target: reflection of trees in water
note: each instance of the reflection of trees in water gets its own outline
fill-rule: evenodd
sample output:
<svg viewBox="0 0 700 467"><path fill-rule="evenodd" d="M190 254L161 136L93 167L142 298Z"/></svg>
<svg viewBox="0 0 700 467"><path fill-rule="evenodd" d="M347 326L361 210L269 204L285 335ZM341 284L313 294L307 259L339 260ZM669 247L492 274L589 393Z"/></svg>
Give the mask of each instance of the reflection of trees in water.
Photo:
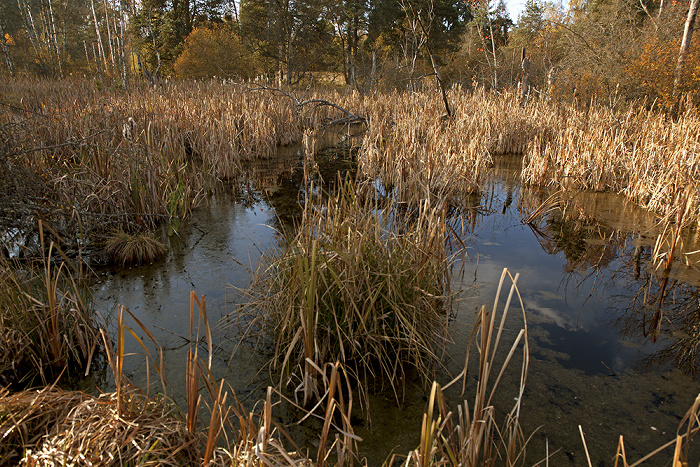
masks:
<svg viewBox="0 0 700 467"><path fill-rule="evenodd" d="M248 200L255 204L262 201L276 212L275 227L291 227L300 216L305 199L311 195L310 191L313 181L314 191L323 190L331 193L335 191L339 174L341 180L356 176L356 148L324 148L317 151L312 159L307 160L308 165L305 172L303 151L299 145L279 152L278 157L268 160L260 160L245 167L244 191L247 195L241 201L245 204Z"/></svg>
<svg viewBox="0 0 700 467"><path fill-rule="evenodd" d="M648 366L659 365L673 365L696 378L700 373L700 290L696 285L689 284L678 278L684 267L678 260L670 270L654 269L654 246L641 244L647 241L642 235L609 227L567 204L530 227L545 251L550 254L563 253L566 259L565 272L570 280L575 277L577 283L582 284L594 275L599 275L601 280L595 279L593 287L606 287L606 283L624 284L622 294L607 297L609 307L616 311L612 324L624 338L633 341L648 341L661 343L662 347L644 359L643 363Z"/></svg>
<svg viewBox="0 0 700 467"><path fill-rule="evenodd" d="M627 260L613 273L625 280L627 293L617 299L620 304L618 309L619 313L613 324L624 336L631 339L655 342L660 339L661 348L645 358L643 362L646 366L663 365L673 365L695 378L700 375L700 357L698 350L700 343L700 288L696 285L690 284L673 278L674 271L665 271L659 276L653 268L653 248L636 245L623 257Z"/></svg>

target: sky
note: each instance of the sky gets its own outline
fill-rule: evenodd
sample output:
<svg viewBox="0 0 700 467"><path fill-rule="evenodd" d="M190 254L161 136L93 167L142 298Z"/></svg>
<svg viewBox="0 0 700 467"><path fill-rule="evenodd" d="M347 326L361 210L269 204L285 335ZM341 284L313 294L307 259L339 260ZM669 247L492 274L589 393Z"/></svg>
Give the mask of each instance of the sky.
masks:
<svg viewBox="0 0 700 467"><path fill-rule="evenodd" d="M525 0L506 0L506 4L511 20L515 23L517 23L519 15L523 9L525 4Z"/></svg>

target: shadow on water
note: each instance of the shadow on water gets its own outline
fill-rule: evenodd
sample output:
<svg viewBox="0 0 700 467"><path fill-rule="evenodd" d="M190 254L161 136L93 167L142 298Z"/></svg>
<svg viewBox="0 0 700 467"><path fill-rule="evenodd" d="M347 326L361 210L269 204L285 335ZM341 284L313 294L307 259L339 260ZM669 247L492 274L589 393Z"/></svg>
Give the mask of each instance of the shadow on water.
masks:
<svg viewBox="0 0 700 467"><path fill-rule="evenodd" d="M604 193L562 192L547 212L527 224L521 222L553 193L519 185L520 158L505 156L497 158L481 193L470 198L452 214L451 226L461 245L466 245L466 254L455 266L454 292L458 290L447 369L454 374L459 373L477 308L492 301L502 268L522 274L518 285L527 311L531 360L521 421L526 435L535 432L526 452L529 465L544 457L546 442L550 453L555 452L550 465L585 465L585 457L578 428L581 424L594 465L611 465L619 435L624 434L628 458L638 458L673 438L680 419L700 391L697 378L700 335L700 272L691 253L699 249L696 231L689 233L671 271L657 269L657 239L662 232L653 216L616 196ZM185 361L189 332L189 291L205 296L211 323L234 311L240 298L236 290L246 287L263 251L283 240L277 231L294 223L311 185L304 186L303 150L298 147L281 148L278 158L249 166L239 194L217 193L207 206L197 210L172 243L168 258L156 265L104 271L95 291L97 301L112 309L118 304L126 306L153 331L164 348L170 395L183 402ZM407 382L402 406L397 407L392 394L371 396L371 421L358 417L356 433L364 439L359 448L371 465L379 465L393 451L403 454L417 445L426 396L420 382ZM227 380L240 398L250 404L261 398L270 378L265 367L265 356L243 347L231 358L237 343L232 328L218 330L214 355L214 374ZM332 192L338 176L355 176L355 156L352 147L319 148L314 160L319 169L314 184ZM520 377L514 370L495 397L510 408ZM131 356L127 373L136 383L145 384L147 368L144 357ZM691 444L691 461L700 461L700 450ZM455 407L460 400L459 394L448 394ZM140 353L134 345L127 351Z"/></svg>

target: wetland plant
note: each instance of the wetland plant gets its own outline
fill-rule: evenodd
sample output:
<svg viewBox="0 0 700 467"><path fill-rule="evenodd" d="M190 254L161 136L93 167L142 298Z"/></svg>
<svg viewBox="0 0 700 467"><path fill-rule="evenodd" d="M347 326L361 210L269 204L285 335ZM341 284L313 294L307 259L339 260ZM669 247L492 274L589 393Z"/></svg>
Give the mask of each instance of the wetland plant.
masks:
<svg viewBox="0 0 700 467"><path fill-rule="evenodd" d="M318 369L327 363L340 362L359 379L374 377L387 382L397 391L396 383L412 368L426 379L439 363L439 355L448 336L446 332L450 302L449 285L450 265L445 246L445 220L442 209L424 202L416 209L408 212L395 202L380 207L364 190L372 186L356 188L354 182L346 181L338 193L319 206L307 201L298 229L283 246L265 255L250 287L244 291L248 302L237 316L249 338L261 333L269 339L274 350L272 365L283 385L297 378L296 392L303 392L305 404L319 397L315 394Z"/></svg>
<svg viewBox="0 0 700 467"><path fill-rule="evenodd" d="M0 381L4 384L21 381L25 385L29 384L29 378L38 376L43 384L67 368L82 367L82 372L87 372L98 348L99 334L85 272L82 266L68 259L59 247L51 242L40 265L8 259L0 254ZM39 226L43 245L43 229Z"/></svg>
<svg viewBox="0 0 700 467"><path fill-rule="evenodd" d="M152 263L164 257L167 251L165 245L155 238L154 234L148 231L132 234L122 230L117 230L110 235L105 244L105 251L112 261L123 266L130 265L138 265Z"/></svg>
<svg viewBox="0 0 700 467"><path fill-rule="evenodd" d="M430 465L488 466L497 465L511 466L523 464L527 440L523 434L520 425L521 406L528 371L529 355L525 309L517 287L518 274L514 277L504 268L492 310L482 307L473 326L468 349L474 345L478 352L478 370L475 381L474 399L471 406L467 400L453 411L449 409L443 391L453 384L462 381L462 397L469 379L467 375L470 362L469 350L467 353L463 372L444 387L434 381L422 424L420 446L408 455L405 466L426 467ZM500 427L496 418L503 407L497 408L494 399L502 377L514 357L521 362L520 383L516 391L514 407L506 413ZM507 355L503 356L503 350L499 348L506 329L506 322L512 300L516 295L522 311L523 327L514 338ZM512 283L507 299L499 316L499 299L507 275ZM499 368L499 361L501 366L496 377L491 372Z"/></svg>

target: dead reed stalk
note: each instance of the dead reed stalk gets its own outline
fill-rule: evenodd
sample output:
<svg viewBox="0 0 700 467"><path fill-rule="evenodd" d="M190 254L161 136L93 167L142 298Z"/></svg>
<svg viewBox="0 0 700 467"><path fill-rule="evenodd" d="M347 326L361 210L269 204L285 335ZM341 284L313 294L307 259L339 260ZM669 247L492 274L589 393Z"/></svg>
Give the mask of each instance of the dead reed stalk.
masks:
<svg viewBox="0 0 700 467"><path fill-rule="evenodd" d="M236 317L249 337L261 332L269 338L274 348L273 367L279 372L280 384L288 385L291 378L298 380L297 392L302 393L305 404L317 398L317 368L337 360L358 377L381 376L392 385L410 366L426 377L439 362L438 356L445 342L449 302L450 261L445 250L445 220L442 209L425 201L414 211L406 211L399 204L379 205L349 182L342 183L338 194L323 202L323 207L317 208L310 200L306 205L297 232L286 245L266 256L249 289L243 291L248 303Z"/></svg>
<svg viewBox="0 0 700 467"><path fill-rule="evenodd" d="M518 465L524 460L524 451L527 441L520 427L521 404L524 393L529 361L529 349L527 339L527 324L524 307L517 288L518 274L513 278L506 268L501 277L493 308L488 312L486 306L482 307L472 331L469 348L473 341L479 354L475 393L471 409L468 400L454 412L448 409L443 390L462 379L462 396L466 389L469 360L469 351L467 353L463 372L443 388L437 382L433 383L427 409L423 418L420 447L410 453L404 465L409 466L423 466L447 464L468 466L505 465L509 466ZM497 411L493 404L493 399L502 378L509 364L518 351L522 353L522 362L520 372L520 384L515 398L516 404L506 415L500 427L497 421ZM516 294L522 310L523 327L515 338L494 380L491 373L496 367L497 353L505 327L511 302ZM497 321L500 295L507 275L512 279L511 289L501 312L500 320Z"/></svg>

